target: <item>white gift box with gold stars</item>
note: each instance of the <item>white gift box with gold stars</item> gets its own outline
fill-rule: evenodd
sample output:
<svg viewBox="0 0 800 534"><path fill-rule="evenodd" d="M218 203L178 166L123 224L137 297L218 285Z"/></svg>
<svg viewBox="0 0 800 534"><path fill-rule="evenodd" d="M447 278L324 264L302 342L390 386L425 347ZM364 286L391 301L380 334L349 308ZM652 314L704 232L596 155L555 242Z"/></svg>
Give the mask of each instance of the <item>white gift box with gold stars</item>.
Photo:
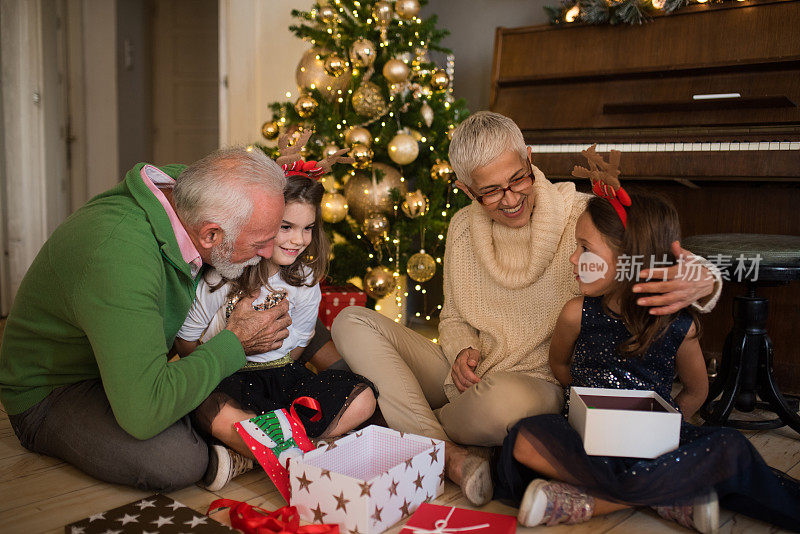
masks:
<svg viewBox="0 0 800 534"><path fill-rule="evenodd" d="M289 467L291 491L291 505L297 507L302 519L312 523L338 524L343 534L379 534L410 515L422 504L440 495L444 486L444 442L373 425L291 460Z"/></svg>

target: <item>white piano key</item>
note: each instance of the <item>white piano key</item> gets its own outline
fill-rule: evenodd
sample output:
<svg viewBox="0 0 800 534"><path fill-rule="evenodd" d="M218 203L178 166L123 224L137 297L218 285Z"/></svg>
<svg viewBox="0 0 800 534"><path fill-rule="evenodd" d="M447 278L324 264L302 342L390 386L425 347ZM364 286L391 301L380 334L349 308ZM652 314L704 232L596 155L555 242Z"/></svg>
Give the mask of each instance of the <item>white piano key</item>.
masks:
<svg viewBox="0 0 800 534"><path fill-rule="evenodd" d="M664 152L665 150L666 144L664 143L657 143L655 149L656 152Z"/></svg>
<svg viewBox="0 0 800 534"><path fill-rule="evenodd" d="M789 150L790 148L790 142L780 142L779 145L779 150Z"/></svg>
<svg viewBox="0 0 800 534"><path fill-rule="evenodd" d="M691 150L694 151L701 151L702 149L702 143L692 143L691 146Z"/></svg>
<svg viewBox="0 0 800 534"><path fill-rule="evenodd" d="M730 151L732 143L728 142L724 142L726 143L721 143L720 151Z"/></svg>
<svg viewBox="0 0 800 534"><path fill-rule="evenodd" d="M675 143L667 143L665 144L665 148L664 150L668 152L671 152L675 150Z"/></svg>
<svg viewBox="0 0 800 534"><path fill-rule="evenodd" d="M608 145L607 143L598 143L595 149L596 152L601 152L599 153L605 152L609 150Z"/></svg>
<svg viewBox="0 0 800 534"><path fill-rule="evenodd" d="M790 150L800 150L800 142L790 142Z"/></svg>
<svg viewBox="0 0 800 534"><path fill-rule="evenodd" d="M758 150L760 150L764 151L769 150L769 146L770 144L769 142L765 142L761 141L763 142L759 142L759 146Z"/></svg>
<svg viewBox="0 0 800 534"><path fill-rule="evenodd" d="M710 150L713 151L720 151L720 143L711 143Z"/></svg>
<svg viewBox="0 0 800 534"><path fill-rule="evenodd" d="M631 148L632 144L628 143L624 143L623 142L621 151L625 152L629 152L632 151Z"/></svg>
<svg viewBox="0 0 800 534"><path fill-rule="evenodd" d="M769 142L769 150L779 150L779 142Z"/></svg>
<svg viewBox="0 0 800 534"><path fill-rule="evenodd" d="M739 142L733 142L731 143L730 144L730 150L733 151L740 151L741 149L740 145L742 144Z"/></svg>
<svg viewBox="0 0 800 534"><path fill-rule="evenodd" d="M656 143L648 143L647 145L646 143L645 150L643 151L650 152L655 152L656 150Z"/></svg>
<svg viewBox="0 0 800 534"><path fill-rule="evenodd" d="M705 152L710 151L710 148L711 144L709 143L701 143L701 151Z"/></svg>
<svg viewBox="0 0 800 534"><path fill-rule="evenodd" d="M683 150L684 152L684 144L682 143L674 143L673 146L673 150L677 152L678 151L682 152Z"/></svg>

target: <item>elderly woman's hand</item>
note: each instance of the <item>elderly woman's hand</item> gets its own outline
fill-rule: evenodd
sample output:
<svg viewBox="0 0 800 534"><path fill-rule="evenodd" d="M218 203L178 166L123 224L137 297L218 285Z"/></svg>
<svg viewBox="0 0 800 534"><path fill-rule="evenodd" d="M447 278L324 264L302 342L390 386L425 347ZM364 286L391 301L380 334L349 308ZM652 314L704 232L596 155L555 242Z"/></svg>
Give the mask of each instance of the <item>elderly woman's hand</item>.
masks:
<svg viewBox="0 0 800 534"><path fill-rule="evenodd" d="M481 359L480 351L470 347L462 350L456 358L451 370L451 374L454 384L461 393L481 380L474 372L474 371Z"/></svg>
<svg viewBox="0 0 800 534"><path fill-rule="evenodd" d="M693 255L688 251L680 247L679 241L675 241L672 245L672 253L679 260L677 264L667 268L661 268L642 270L639 275L640 279L655 279L659 280L639 283L633 286L633 292L638 293L651 293L652 295L638 299L637 304L652 307L649 312L654 315L665 315L674 313L711 294L714 288L715 277L708 268L693 261Z"/></svg>

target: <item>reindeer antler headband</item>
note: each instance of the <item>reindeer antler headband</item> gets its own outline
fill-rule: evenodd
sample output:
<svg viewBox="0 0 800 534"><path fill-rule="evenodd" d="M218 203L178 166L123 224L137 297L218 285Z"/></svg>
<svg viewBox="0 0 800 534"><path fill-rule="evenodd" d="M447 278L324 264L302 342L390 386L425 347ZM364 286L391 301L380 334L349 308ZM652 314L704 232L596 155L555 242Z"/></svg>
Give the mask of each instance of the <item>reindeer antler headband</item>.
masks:
<svg viewBox="0 0 800 534"><path fill-rule="evenodd" d="M592 184L592 190L596 195L609 201L614 208L625 228L627 228L627 214L625 207L631 206L631 200L619 181L619 164L622 152L611 149L608 163L595 151L596 144L581 152L589 162L590 170L580 166L575 166L572 172L573 176L581 178L589 178Z"/></svg>
<svg viewBox="0 0 800 534"><path fill-rule="evenodd" d="M327 157L319 161L304 161L300 154L303 146L307 143L313 132L312 130L306 130L297 140L293 145L289 146L290 136L286 134L281 135L278 142L278 147L281 155L276 159L276 163L282 167L286 176L301 175L316 180L324 174L330 172L333 164L338 163L348 163L352 164L354 160L352 158L343 156L347 151L347 149L342 149Z"/></svg>

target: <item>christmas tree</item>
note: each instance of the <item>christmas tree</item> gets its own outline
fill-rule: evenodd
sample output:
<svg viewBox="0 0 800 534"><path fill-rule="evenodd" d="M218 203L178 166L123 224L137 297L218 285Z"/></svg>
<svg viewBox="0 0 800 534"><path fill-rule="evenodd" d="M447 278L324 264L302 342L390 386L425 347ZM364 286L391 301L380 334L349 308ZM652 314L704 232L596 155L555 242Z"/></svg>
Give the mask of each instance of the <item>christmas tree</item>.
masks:
<svg viewBox="0 0 800 534"><path fill-rule="evenodd" d="M322 207L325 224L333 242L330 276L336 284L355 277L362 278L364 290L374 299L381 298L396 290L398 277L406 273L414 282L408 289L426 292L419 284L429 281L441 266L446 232L450 217L470 200L453 187L454 172L447 159L450 137L457 123L468 115L463 101L452 97L453 54L438 44L449 32L436 28L437 16L421 19L417 14L427 0L332 0L315 3L310 11L293 10L291 15L300 21L289 28L295 35L309 42L310 48L300 59L295 75L300 95L293 101L271 103L272 116L262 127L263 136L270 141L285 133L295 140L311 128L314 133L301 152L306 159L318 160L346 147L355 163L339 166L322 178L326 191ZM435 51L448 55L445 70L433 63L428 53ZM260 145L271 157L277 157L278 148Z"/></svg>

